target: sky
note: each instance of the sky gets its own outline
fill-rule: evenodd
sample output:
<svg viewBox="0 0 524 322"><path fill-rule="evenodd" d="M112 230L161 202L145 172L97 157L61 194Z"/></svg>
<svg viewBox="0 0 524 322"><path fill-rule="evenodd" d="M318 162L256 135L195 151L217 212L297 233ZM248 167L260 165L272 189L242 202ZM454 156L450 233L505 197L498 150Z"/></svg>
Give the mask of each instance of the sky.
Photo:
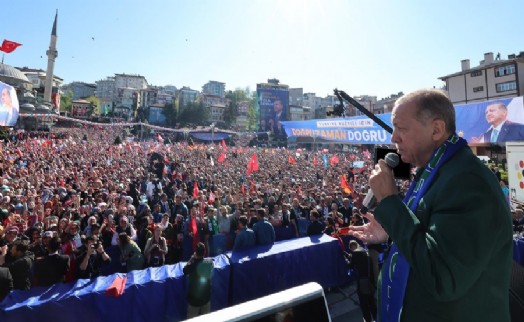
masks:
<svg viewBox="0 0 524 322"><path fill-rule="evenodd" d="M150 85L188 86L199 91L210 80L226 83L226 90L245 89L255 90L257 85L275 77L282 83L322 97L330 95L336 87L352 96L371 95L383 98L401 91L405 93L421 88L440 87L445 84L437 78L460 71L462 59L470 59L472 67L477 66L487 52L500 53L502 58L524 51L524 0L493 1L489 0L410 0L148 0L98 0L82 1L60 0L11 0L8 5L3 4L0 22L0 40L7 39L23 44L13 52L4 56L4 63L13 66L47 70L47 51L56 8L58 10L57 51L54 74L64 80L64 84L76 81L93 83L116 73L137 74L145 77Z"/></svg>

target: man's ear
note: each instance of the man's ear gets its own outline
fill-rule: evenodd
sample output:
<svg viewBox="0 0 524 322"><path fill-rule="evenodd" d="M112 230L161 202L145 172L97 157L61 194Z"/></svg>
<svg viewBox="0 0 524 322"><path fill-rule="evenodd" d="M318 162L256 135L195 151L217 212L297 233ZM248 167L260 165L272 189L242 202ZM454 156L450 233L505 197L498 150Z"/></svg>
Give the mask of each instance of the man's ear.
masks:
<svg viewBox="0 0 524 322"><path fill-rule="evenodd" d="M446 125L443 119L436 119L432 121L431 125L433 129L433 137L436 141L440 141L442 138L447 139L448 134L446 130Z"/></svg>

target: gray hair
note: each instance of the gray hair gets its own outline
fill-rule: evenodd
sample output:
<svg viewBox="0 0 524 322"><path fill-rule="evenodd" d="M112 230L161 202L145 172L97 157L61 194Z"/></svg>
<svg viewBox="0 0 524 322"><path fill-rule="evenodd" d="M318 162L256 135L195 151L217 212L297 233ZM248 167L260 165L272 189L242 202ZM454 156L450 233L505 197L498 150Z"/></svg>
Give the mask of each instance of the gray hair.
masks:
<svg viewBox="0 0 524 322"><path fill-rule="evenodd" d="M429 121L436 118L444 121L447 131L451 134L456 133L455 109L452 103L446 93L440 90L434 89L421 89L405 95L398 99L395 106L408 103L415 103L417 107L416 118L424 124Z"/></svg>

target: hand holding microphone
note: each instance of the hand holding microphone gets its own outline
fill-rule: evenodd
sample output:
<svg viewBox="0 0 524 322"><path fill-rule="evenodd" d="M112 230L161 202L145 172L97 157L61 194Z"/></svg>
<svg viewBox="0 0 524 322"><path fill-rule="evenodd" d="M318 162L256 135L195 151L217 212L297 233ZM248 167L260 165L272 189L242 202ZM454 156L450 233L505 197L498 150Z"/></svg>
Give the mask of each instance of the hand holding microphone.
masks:
<svg viewBox="0 0 524 322"><path fill-rule="evenodd" d="M363 213L365 213L371 208L378 202L379 202L384 198L391 195L397 194L398 190L395 184L393 170L399 163L399 156L394 153L387 153L384 160L380 159L371 174L369 181L370 189L363 201L363 207L359 210Z"/></svg>

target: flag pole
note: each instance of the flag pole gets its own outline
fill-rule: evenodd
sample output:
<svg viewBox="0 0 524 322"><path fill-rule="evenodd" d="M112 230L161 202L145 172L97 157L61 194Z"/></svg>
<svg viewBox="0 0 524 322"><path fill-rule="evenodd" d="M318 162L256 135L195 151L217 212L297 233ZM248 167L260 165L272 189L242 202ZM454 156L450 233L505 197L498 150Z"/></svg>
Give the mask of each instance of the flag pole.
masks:
<svg viewBox="0 0 524 322"><path fill-rule="evenodd" d="M4 64L4 59L5 55L3 52L2 57L2 64Z"/></svg>

